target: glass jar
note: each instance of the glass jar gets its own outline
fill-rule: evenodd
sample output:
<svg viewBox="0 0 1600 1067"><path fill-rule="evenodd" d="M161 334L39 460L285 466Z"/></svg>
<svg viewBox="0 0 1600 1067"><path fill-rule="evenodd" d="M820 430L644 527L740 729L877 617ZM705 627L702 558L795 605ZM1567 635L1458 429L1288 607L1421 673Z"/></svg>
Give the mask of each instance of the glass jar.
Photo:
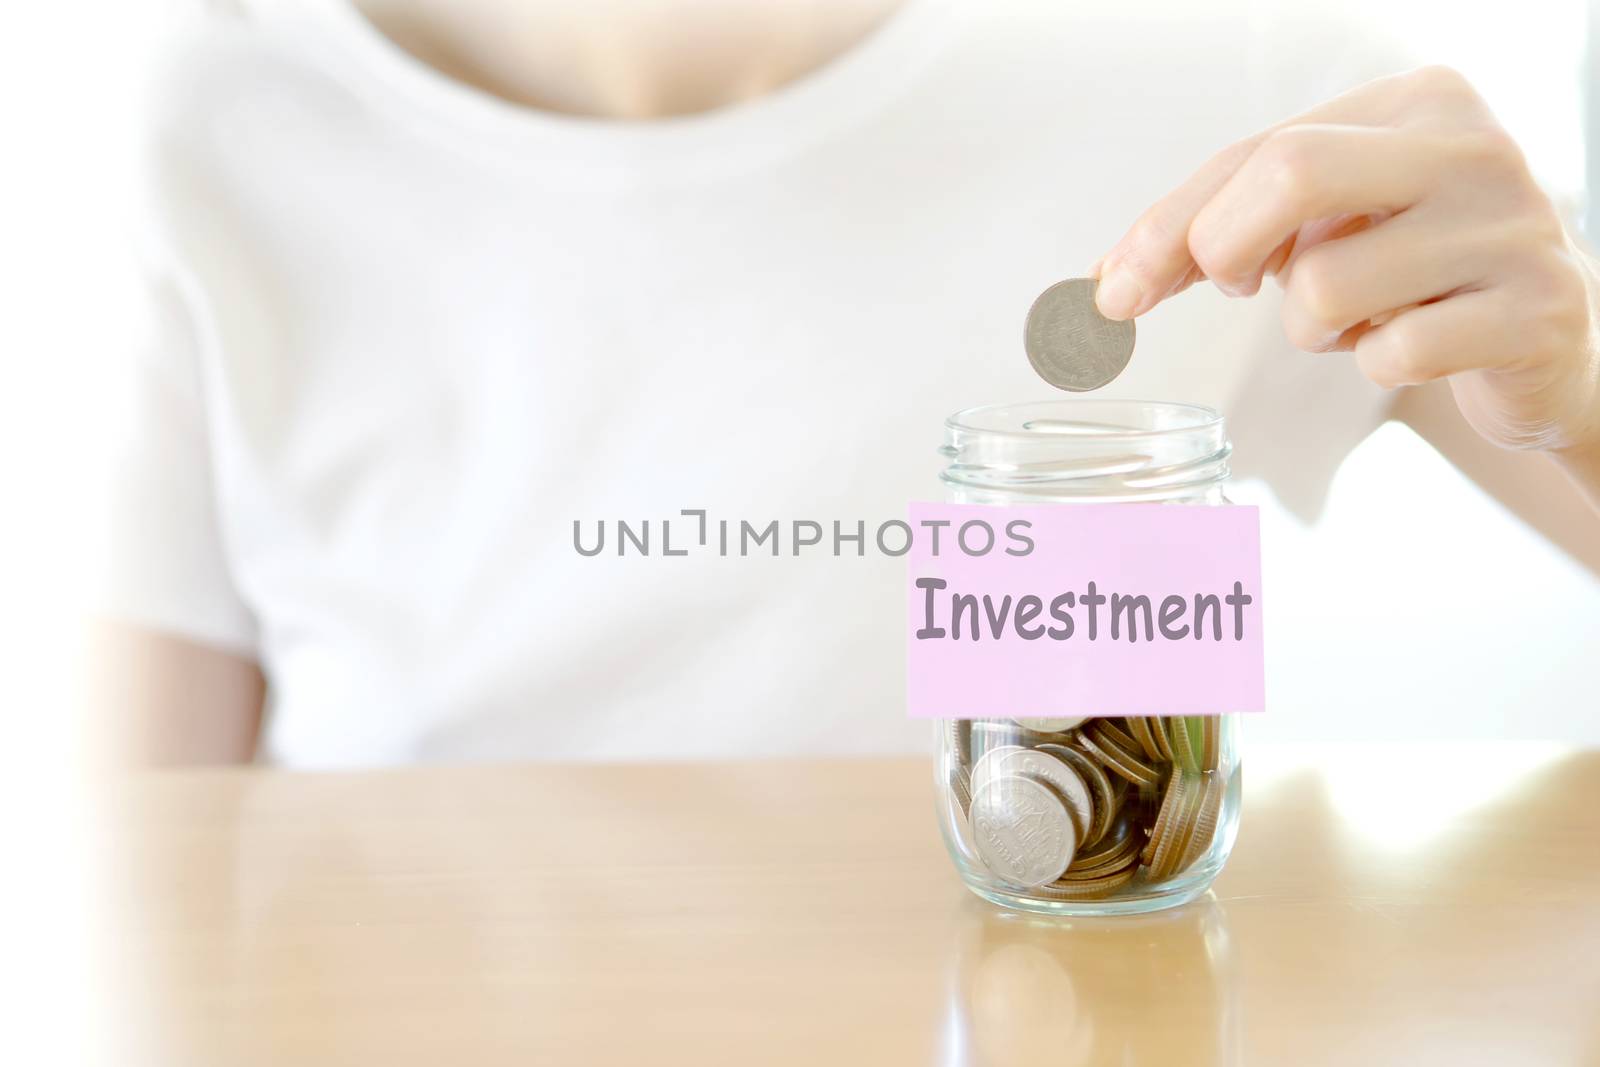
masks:
<svg viewBox="0 0 1600 1067"><path fill-rule="evenodd" d="M1206 892L1226 861L1236 835L1241 802L1236 716L1023 719L987 716L938 722L936 782L942 836L961 877L977 895L1003 906L1041 913L1096 915L1146 912L1182 904ZM1163 503L1224 505L1230 447L1221 415L1204 407L1173 403L1075 399L969 409L946 420L942 479L953 504ZM1070 853L1064 870L1053 869Z"/></svg>

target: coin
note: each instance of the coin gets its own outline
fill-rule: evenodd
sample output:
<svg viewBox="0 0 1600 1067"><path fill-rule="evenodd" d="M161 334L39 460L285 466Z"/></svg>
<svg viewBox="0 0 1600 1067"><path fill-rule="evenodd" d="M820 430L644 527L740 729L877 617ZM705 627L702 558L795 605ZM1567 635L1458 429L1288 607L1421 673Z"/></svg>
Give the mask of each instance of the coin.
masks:
<svg viewBox="0 0 1600 1067"><path fill-rule="evenodd" d="M1163 793L1159 809L1150 831L1150 835L1141 855L1141 861L1147 865L1152 865L1157 849L1167 840L1171 825L1176 818L1187 782L1186 776L1174 773L1169 779Z"/></svg>
<svg viewBox="0 0 1600 1067"><path fill-rule="evenodd" d="M1220 750L1220 728L1217 716L1209 715L1200 718L1202 736L1199 755L1201 768L1208 771L1219 770Z"/></svg>
<svg viewBox="0 0 1600 1067"><path fill-rule="evenodd" d="M1196 854L1190 852L1208 797L1213 796L1217 775L1200 774L1196 782L1192 783L1190 795L1186 799L1185 820L1174 840L1174 849L1162 873L1162 877L1173 877L1187 867Z"/></svg>
<svg viewBox="0 0 1600 1067"><path fill-rule="evenodd" d="M1123 885L1159 887L1195 866L1208 854L1219 835L1232 773L1233 753L1225 751L1221 719L1214 716L1124 716L1080 720L1004 718L966 720L968 770L962 766L960 726L949 723L943 746L951 758L944 764L954 846L971 862L989 868L998 880L1041 900L1069 901L1117 898ZM1048 883L1028 884L1064 853L1067 865Z"/></svg>
<svg viewBox="0 0 1600 1067"><path fill-rule="evenodd" d="M1160 754L1160 759L1170 762L1175 758L1171 745L1168 720L1158 717L1150 717L1149 721L1153 737Z"/></svg>
<svg viewBox="0 0 1600 1067"><path fill-rule="evenodd" d="M947 720L946 729L947 742L958 766L964 768L971 764L971 724L968 720L958 719Z"/></svg>
<svg viewBox="0 0 1600 1067"><path fill-rule="evenodd" d="M963 815L966 815L970 808L971 798L971 785L969 772L963 767L956 767L950 772L949 781L949 788Z"/></svg>
<svg viewBox="0 0 1600 1067"><path fill-rule="evenodd" d="M1173 802L1173 806L1160 841L1153 837L1154 853L1148 863L1151 879L1168 879L1177 873L1198 819L1199 811L1206 792L1206 785L1198 774L1176 773L1173 779L1180 784Z"/></svg>
<svg viewBox="0 0 1600 1067"><path fill-rule="evenodd" d="M1034 731L1044 733L1060 733L1072 729L1087 720L1081 717L1079 718L1017 718L1010 720L1021 726Z"/></svg>
<svg viewBox="0 0 1600 1067"><path fill-rule="evenodd" d="M1095 855L1079 854L1058 881L1078 881L1102 877L1130 866L1137 867L1139 862L1140 838L1131 832L1126 834L1118 841L1114 840L1113 848L1108 852L1101 852Z"/></svg>
<svg viewBox="0 0 1600 1067"><path fill-rule="evenodd" d="M1200 757L1195 747L1198 731L1190 731L1188 718L1175 717L1168 720L1169 736L1174 756L1174 763L1186 771L1196 772L1201 769Z"/></svg>
<svg viewBox="0 0 1600 1067"><path fill-rule="evenodd" d="M1074 818L1075 833L1079 842L1085 842L1093 822L1094 810L1089 789L1085 782L1069 764L1052 754L1037 749L1025 749L1000 755L992 765L991 776L1010 775L1022 775L1036 778L1043 781L1065 800Z"/></svg>
<svg viewBox="0 0 1600 1067"><path fill-rule="evenodd" d="M1080 847L1068 871L1096 867L1113 859L1130 845L1136 852L1143 843L1142 833L1136 832L1133 820L1124 818L1116 821L1115 825L1099 843L1087 848Z"/></svg>
<svg viewBox="0 0 1600 1067"><path fill-rule="evenodd" d="M1038 746L1039 751L1049 753L1062 761L1075 770L1089 787L1093 800L1093 816L1087 834L1081 845L1092 845L1099 841L1108 830L1119 806L1120 797L1104 769L1086 754L1068 745L1048 743Z"/></svg>
<svg viewBox="0 0 1600 1067"><path fill-rule="evenodd" d="M1091 754L1098 758L1107 769L1137 785L1157 785L1162 777L1162 772L1158 767L1143 761L1113 740L1113 735L1101 728L1102 724L1098 720L1079 734L1080 739ZM1129 737L1129 749L1138 747Z"/></svg>
<svg viewBox="0 0 1600 1067"><path fill-rule="evenodd" d="M1025 322L1025 349L1032 368L1048 383L1063 390L1082 392L1100 388L1116 378L1128 364L1135 344L1135 322L1106 319L1098 310L1093 299L1098 282L1089 278L1075 278L1056 283L1044 291L1032 304Z"/></svg>
<svg viewBox="0 0 1600 1067"><path fill-rule="evenodd" d="M1226 786L1226 782L1220 773L1210 772L1205 775L1206 789L1200 804L1195 826L1174 874L1180 872L1192 865L1208 850L1213 840L1219 819Z"/></svg>
<svg viewBox="0 0 1600 1067"><path fill-rule="evenodd" d="M974 795L994 776L994 764L999 758L1014 753L1027 751L1023 746L1014 744L1001 744L987 750L974 764L971 775L971 788Z"/></svg>
<svg viewBox="0 0 1600 1067"><path fill-rule="evenodd" d="M1033 888L1033 893L1046 900L1069 900L1092 899L1103 897L1130 881L1137 872L1137 866L1131 866L1096 879L1079 881L1059 881Z"/></svg>
<svg viewBox="0 0 1600 1067"><path fill-rule="evenodd" d="M1046 784L1020 775L993 778L973 794L969 821L979 858L1000 879L1025 889L1054 882L1069 866L1077 845L1073 821L1065 803Z"/></svg>
<svg viewBox="0 0 1600 1067"><path fill-rule="evenodd" d="M1131 847L1124 850L1111 860L1091 868L1080 868L1070 867L1054 884L1058 885L1096 881L1123 871L1135 871L1139 867L1137 847Z"/></svg>
<svg viewBox="0 0 1600 1067"><path fill-rule="evenodd" d="M1136 716L1128 718L1129 731L1151 761L1161 761L1167 759L1158 745L1154 732L1160 729L1159 721L1148 717Z"/></svg>
<svg viewBox="0 0 1600 1067"><path fill-rule="evenodd" d="M992 719L990 720L972 720L970 724L969 739L969 758L974 761L980 759L984 753L991 749L1002 746L1015 746L1021 744L1030 732L1008 719Z"/></svg>
<svg viewBox="0 0 1600 1067"><path fill-rule="evenodd" d="M1091 727L1101 733L1120 748L1130 753L1138 753L1138 743L1127 729L1125 720L1120 721L1106 718L1095 720Z"/></svg>

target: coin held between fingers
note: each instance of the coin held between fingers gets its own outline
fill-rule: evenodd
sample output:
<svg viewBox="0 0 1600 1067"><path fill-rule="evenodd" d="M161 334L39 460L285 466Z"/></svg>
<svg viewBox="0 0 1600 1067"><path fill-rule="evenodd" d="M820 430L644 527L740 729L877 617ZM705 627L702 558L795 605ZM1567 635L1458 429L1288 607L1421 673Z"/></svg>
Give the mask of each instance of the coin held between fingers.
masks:
<svg viewBox="0 0 1600 1067"><path fill-rule="evenodd" d="M1024 347L1031 366L1049 384L1068 391L1081 392L1099 388L1117 377L1130 361L1136 333L1133 321L1114 321L1103 316L1095 305L1096 280L1089 278L1073 278L1052 285L1035 300L1025 319Z"/></svg>
<svg viewBox="0 0 1600 1067"><path fill-rule="evenodd" d="M1114 268L1101 279L1095 294L1095 304L1100 313L1110 320L1126 320L1131 318L1143 298L1143 292L1140 286L1126 271Z"/></svg>

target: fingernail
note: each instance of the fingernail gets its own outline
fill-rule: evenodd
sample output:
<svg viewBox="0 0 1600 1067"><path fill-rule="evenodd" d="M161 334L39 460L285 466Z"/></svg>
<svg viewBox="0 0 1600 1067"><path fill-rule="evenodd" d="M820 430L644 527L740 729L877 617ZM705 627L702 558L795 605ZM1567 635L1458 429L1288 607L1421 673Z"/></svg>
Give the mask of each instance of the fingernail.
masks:
<svg viewBox="0 0 1600 1067"><path fill-rule="evenodd" d="M1102 315L1115 320L1122 320L1132 317L1143 297L1141 286L1125 271L1113 267L1098 283L1095 295L1096 304Z"/></svg>
<svg viewBox="0 0 1600 1067"><path fill-rule="evenodd" d="M1104 263L1104 257L1096 260L1089 269L1085 272L1084 276L1098 280Z"/></svg>

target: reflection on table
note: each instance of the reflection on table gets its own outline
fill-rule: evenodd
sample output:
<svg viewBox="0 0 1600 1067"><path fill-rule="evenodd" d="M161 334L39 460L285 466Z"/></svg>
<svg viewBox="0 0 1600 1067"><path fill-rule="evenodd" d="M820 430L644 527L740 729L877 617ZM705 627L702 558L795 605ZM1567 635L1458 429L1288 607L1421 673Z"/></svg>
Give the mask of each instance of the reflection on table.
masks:
<svg viewBox="0 0 1600 1067"><path fill-rule="evenodd" d="M973 1065L1047 1063L1068 1067L1093 1064L1181 1063L1198 1067L1239 1061L1238 1004L1225 913L1209 895L1180 909L1139 916L1067 921L1001 911L981 904L967 909L951 956L950 991L941 1063Z"/></svg>

